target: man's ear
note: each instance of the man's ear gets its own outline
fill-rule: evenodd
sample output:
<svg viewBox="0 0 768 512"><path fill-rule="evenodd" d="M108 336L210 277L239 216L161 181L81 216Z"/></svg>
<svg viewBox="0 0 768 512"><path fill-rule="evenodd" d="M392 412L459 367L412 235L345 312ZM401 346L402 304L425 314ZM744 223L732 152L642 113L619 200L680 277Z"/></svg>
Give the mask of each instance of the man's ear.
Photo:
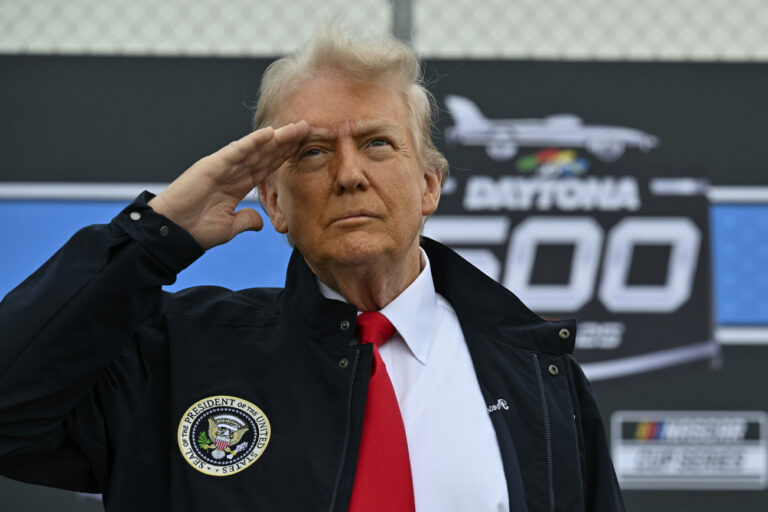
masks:
<svg viewBox="0 0 768 512"><path fill-rule="evenodd" d="M422 216L428 216L435 212L439 202L442 186L442 175L438 167L428 168L425 172L424 178L425 180L425 188L422 199Z"/></svg>
<svg viewBox="0 0 768 512"><path fill-rule="evenodd" d="M283 234L287 233L287 225L285 221L285 217L280 209L278 201L278 192L274 182L274 178L270 175L259 184L259 192L261 200L273 226L276 231Z"/></svg>

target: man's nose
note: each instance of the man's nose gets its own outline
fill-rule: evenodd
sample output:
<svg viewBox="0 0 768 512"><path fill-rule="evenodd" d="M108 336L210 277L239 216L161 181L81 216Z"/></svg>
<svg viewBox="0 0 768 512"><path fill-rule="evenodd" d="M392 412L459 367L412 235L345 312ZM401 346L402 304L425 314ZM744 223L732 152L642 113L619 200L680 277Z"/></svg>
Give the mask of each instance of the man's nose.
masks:
<svg viewBox="0 0 768 512"><path fill-rule="evenodd" d="M338 193L350 192L356 190L365 190L369 185L367 178L365 165L366 165L364 156L354 141L346 141L337 146L333 165L335 174L334 179L334 190Z"/></svg>

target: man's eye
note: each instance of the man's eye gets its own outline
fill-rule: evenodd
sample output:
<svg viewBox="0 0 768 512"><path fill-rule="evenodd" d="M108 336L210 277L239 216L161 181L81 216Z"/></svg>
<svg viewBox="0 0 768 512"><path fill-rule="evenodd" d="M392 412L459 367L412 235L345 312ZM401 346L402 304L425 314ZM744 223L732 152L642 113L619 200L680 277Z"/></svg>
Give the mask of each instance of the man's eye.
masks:
<svg viewBox="0 0 768 512"><path fill-rule="evenodd" d="M322 151L318 148L311 148L299 154L301 158L308 157L316 156L322 154Z"/></svg>
<svg viewBox="0 0 768 512"><path fill-rule="evenodd" d="M381 138L376 138L378 139L373 139L369 144L370 146L375 147L379 147L392 146L391 142L387 139Z"/></svg>

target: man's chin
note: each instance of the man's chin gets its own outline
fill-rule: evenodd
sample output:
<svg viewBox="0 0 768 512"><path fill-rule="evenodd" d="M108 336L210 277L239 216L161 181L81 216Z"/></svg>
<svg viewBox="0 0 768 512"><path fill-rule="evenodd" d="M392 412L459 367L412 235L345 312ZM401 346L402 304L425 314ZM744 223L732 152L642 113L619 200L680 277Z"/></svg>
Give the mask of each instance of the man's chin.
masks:
<svg viewBox="0 0 768 512"><path fill-rule="evenodd" d="M334 263L338 265L355 266L374 265L386 255L386 250L379 244L372 241L356 240L351 240L337 245L328 256L329 263Z"/></svg>
<svg viewBox="0 0 768 512"><path fill-rule="evenodd" d="M349 233L325 242L314 248L307 248L309 253L302 251L305 256L328 265L359 266L374 265L391 252L392 248L385 236L371 234L362 231ZM315 257L311 254L315 252Z"/></svg>

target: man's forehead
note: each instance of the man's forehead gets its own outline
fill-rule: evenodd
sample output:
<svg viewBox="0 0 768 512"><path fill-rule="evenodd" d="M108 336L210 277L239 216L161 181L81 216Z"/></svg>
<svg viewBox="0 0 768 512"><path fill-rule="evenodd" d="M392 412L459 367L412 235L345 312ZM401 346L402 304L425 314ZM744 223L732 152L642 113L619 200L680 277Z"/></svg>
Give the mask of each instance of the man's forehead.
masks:
<svg viewBox="0 0 768 512"><path fill-rule="evenodd" d="M401 135L402 128L396 124L386 120L378 119L356 119L325 126L310 126L310 130L305 140L326 139L336 139L340 135L362 136L378 132L386 133L390 133L394 135Z"/></svg>

